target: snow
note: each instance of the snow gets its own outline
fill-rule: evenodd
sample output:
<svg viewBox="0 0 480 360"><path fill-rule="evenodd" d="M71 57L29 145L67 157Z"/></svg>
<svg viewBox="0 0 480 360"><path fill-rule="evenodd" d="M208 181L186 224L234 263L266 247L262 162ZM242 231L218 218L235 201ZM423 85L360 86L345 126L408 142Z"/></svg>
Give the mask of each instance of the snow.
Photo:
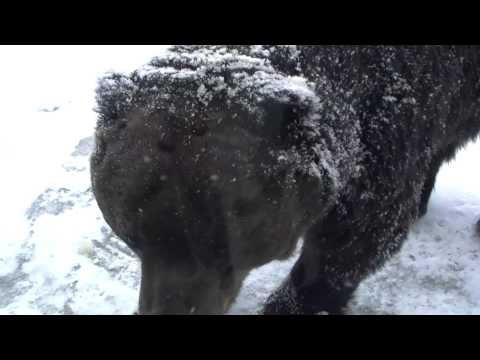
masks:
<svg viewBox="0 0 480 360"><path fill-rule="evenodd" d="M0 314L131 314L137 306L140 275L139 262L125 244L115 237L103 219L91 193L88 156L93 145L92 136L96 119L94 91L98 77L109 71L132 72L151 58L166 51L167 46L0 46L0 89L2 130L0 134L0 162L2 169L0 193L0 216L3 224L0 240ZM455 161L443 166L438 176L427 214L414 225L402 250L381 270L374 274L361 285L348 312L359 314L480 314L480 238L475 232L475 224L480 215L480 169L476 166L480 150L480 140L460 152ZM285 261L275 261L253 271L247 278L239 296L230 310L229 314L256 314L266 298L285 278L299 253L300 243L293 256ZM295 77L265 81L265 77L256 79L275 89L286 88L305 97L311 97L308 84L302 79ZM247 57L240 57L239 70L250 65L269 69L262 61L251 65ZM155 76L159 69L149 66L142 68L141 76ZM217 60L219 64L230 59L228 54L219 54ZM226 85L219 80L215 91L224 91ZM184 71L178 76L189 77L191 73ZM212 175L212 181L218 180L218 175ZM202 88L199 95L205 95Z"/></svg>

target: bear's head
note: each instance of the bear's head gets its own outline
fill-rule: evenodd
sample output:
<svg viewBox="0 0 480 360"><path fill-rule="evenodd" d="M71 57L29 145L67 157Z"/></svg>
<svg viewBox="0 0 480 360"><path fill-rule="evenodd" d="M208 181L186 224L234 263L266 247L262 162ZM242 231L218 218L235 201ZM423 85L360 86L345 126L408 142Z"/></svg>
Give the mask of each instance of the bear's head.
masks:
<svg viewBox="0 0 480 360"><path fill-rule="evenodd" d="M145 314L169 313L190 314L216 314L225 312L236 297L244 278L250 270L269 261L287 257L306 228L328 208L332 200L332 183L322 167L316 166L320 159L309 142L318 135L307 120L312 107L307 87L298 90L299 82L274 73L270 74L243 59L241 64L249 72L239 71L238 58L232 67L210 66L211 72L200 72L198 63L194 72L190 67L172 70L161 65L142 74L134 73L129 78L114 73L103 79L97 91L99 119L96 134L96 148L91 160L92 181L94 194L106 220L118 236L136 252L142 262L142 274L139 312Z"/></svg>

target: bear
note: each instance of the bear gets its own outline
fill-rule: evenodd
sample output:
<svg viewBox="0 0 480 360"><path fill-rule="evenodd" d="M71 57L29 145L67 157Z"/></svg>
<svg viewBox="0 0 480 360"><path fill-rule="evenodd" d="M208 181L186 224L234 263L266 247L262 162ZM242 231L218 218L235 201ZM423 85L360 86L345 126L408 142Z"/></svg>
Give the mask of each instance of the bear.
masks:
<svg viewBox="0 0 480 360"><path fill-rule="evenodd" d="M92 191L105 219L116 234L136 253L141 262L141 281L138 310L139 314L224 314L236 298L244 280L251 270L276 259L287 259L300 239L304 239L301 252L289 275L264 304L261 314L343 314L358 285L400 249L412 224L427 211L428 203L440 165L454 157L457 150L475 138L480 130L480 46L294 45L177 45L131 74L109 73L99 80L96 96L98 118L95 133L95 148L91 158Z"/></svg>

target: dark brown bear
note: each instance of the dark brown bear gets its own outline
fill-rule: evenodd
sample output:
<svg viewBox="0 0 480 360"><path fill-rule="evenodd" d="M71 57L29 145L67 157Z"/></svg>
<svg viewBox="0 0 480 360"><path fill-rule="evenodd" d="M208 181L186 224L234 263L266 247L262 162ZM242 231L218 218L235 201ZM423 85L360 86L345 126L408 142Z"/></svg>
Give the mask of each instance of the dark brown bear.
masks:
<svg viewBox="0 0 480 360"><path fill-rule="evenodd" d="M398 251L413 222L425 212L440 164L454 156L457 149L475 137L480 129L480 47L461 46L175 46L169 53L130 75L110 74L101 80L97 92L99 118L96 133L96 149L91 160L93 190L104 217L112 228L141 258L142 272L139 312L143 314L201 314L224 313L235 298L249 271L270 261L288 257L301 236L305 241L300 257L280 289L270 296L264 309L265 314L310 314L319 312L340 313L361 281Z"/></svg>

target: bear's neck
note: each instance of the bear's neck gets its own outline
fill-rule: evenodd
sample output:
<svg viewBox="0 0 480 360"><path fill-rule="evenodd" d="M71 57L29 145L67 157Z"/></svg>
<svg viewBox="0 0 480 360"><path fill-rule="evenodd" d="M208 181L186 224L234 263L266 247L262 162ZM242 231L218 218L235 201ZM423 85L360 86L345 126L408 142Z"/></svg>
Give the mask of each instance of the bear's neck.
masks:
<svg viewBox="0 0 480 360"><path fill-rule="evenodd" d="M359 176L361 171L360 164L363 151L361 141L361 125L355 109L351 104L352 94L334 87L327 79L323 79L318 82L316 91L318 100L310 113L303 121L301 127L301 144L296 149L301 155L301 160L297 165L311 176L316 176L320 178L322 187L328 185L328 191L333 195L340 193L348 183Z"/></svg>

